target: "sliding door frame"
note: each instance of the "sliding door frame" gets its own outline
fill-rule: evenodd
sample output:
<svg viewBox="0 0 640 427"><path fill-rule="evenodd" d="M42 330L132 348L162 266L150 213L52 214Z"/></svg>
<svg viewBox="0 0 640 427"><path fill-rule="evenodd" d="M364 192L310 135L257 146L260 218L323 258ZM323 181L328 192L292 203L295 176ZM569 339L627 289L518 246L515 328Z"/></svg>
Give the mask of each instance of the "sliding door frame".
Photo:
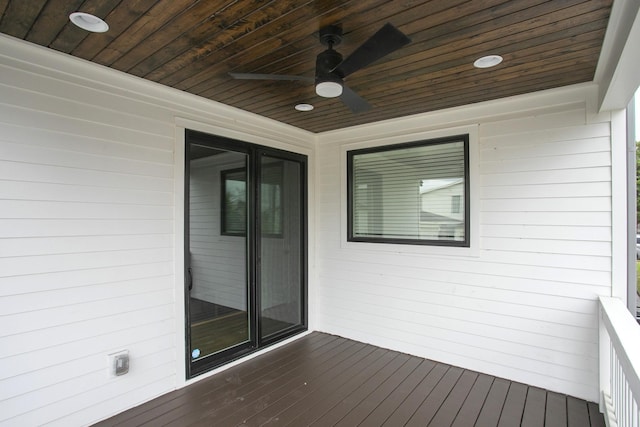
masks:
<svg viewBox="0 0 640 427"><path fill-rule="evenodd" d="M306 331L308 326L308 248L307 155L300 154L193 130L185 128L184 189L184 277L185 341L184 345L185 355L186 379L190 379L218 367L288 338L298 333ZM239 153L247 155L246 167L247 197L248 204L247 211L246 253L247 259L247 305L249 332L249 340L197 361L192 361L190 351L191 333L189 284L191 280L189 272L190 264L190 220L189 216L190 188L190 166L189 149L192 144ZM265 156L298 162L300 166L300 178L301 252L300 315L301 323L285 329L263 339L261 335L262 326L261 321L260 245L261 241L259 233L260 215L260 190L261 158Z"/></svg>
<svg viewBox="0 0 640 427"><path fill-rule="evenodd" d="M301 246L300 269L301 273L300 306L300 314L301 324L292 326L267 337L262 337L261 294L258 290L262 290L261 276L257 273L260 269L261 239L259 234L255 234L254 255L257 262L252 265L255 270L257 311L255 312L257 324L258 340L258 349L283 340L297 333L307 330L308 320L308 294L307 290L308 274L308 257L307 240L308 229L307 192L307 156L277 149L259 146L255 146L256 150L255 160L255 176L262 176L262 160L264 156L297 162L300 166L300 191L299 195L301 203L300 213L301 217L300 242ZM253 204L254 208L260 206L261 200L260 187L257 178L254 182L255 187ZM255 209L255 222L261 225L261 209Z"/></svg>

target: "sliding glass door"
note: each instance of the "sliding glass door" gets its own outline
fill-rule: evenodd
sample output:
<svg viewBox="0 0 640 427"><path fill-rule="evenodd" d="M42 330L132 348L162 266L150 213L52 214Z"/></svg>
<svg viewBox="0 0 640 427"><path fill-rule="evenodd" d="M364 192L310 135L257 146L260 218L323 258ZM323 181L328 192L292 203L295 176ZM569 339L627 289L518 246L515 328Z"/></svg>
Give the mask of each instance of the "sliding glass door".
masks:
<svg viewBox="0 0 640 427"><path fill-rule="evenodd" d="M260 336L265 339L299 325L303 322L301 307L303 296L299 284L303 281L304 261L302 257L304 240L304 223L302 213L301 163L267 155L261 156L260 215L261 232L260 237L260 261L259 278L261 286Z"/></svg>
<svg viewBox="0 0 640 427"><path fill-rule="evenodd" d="M247 238L248 210L248 194L246 175L249 154L190 142L187 146L188 196L188 223L186 251L188 323L188 356L193 367L205 366L210 359L217 358L251 347L251 323L248 263L249 259Z"/></svg>
<svg viewBox="0 0 640 427"><path fill-rule="evenodd" d="M185 189L185 285L188 376L193 376L300 331L306 329L306 157L299 155L197 132L187 131Z"/></svg>

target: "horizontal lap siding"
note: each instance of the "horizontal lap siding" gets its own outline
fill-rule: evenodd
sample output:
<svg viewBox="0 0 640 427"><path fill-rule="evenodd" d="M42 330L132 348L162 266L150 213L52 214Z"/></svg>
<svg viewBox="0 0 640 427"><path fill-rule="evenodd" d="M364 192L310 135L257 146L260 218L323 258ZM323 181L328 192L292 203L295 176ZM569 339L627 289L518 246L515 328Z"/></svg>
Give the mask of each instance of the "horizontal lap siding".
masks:
<svg viewBox="0 0 640 427"><path fill-rule="evenodd" d="M173 266L174 258L173 154L174 132L170 114L152 115L144 106L98 91L3 66L0 88L0 308L0 425L32 425L54 422L67 425L95 421L97 413L109 414L119 406L110 401L119 401L123 410L134 402L119 399L121 395L141 390L138 402L173 388L176 367ZM131 356L131 372L125 378L114 380L107 375L106 354L127 348Z"/></svg>
<svg viewBox="0 0 640 427"><path fill-rule="evenodd" d="M341 148L338 142L322 142L318 168L318 230L323 236L318 252L318 319L322 330L536 385L597 401L597 334L596 297L611 292L611 176L609 123L587 124L585 110L574 106L564 111L557 108L545 113L513 119L480 123L478 152L479 162L477 181L479 194L478 206L472 211L479 219L478 257L435 256L418 251L359 249L357 244L346 244L341 222L341 186L346 184L340 180Z"/></svg>

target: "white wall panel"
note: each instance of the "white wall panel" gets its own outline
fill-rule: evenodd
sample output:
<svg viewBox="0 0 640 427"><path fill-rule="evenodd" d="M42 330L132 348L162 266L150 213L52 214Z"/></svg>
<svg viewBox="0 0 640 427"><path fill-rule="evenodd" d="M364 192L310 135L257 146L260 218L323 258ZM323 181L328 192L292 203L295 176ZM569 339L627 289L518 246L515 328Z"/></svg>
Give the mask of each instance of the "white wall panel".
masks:
<svg viewBox="0 0 640 427"><path fill-rule="evenodd" d="M168 146L163 150L159 150L157 140L155 144L155 149L149 140L150 147L145 146L145 140L138 139L141 144L128 144L125 139L115 140L108 140L102 135L84 135L80 133L67 133L18 125L11 123L6 123L0 120L0 139L10 141L22 138L21 145L49 149L53 146L60 150L72 151L76 153L83 153L100 155L109 154L109 156L135 160L140 160L165 164L171 162L173 158L173 150Z"/></svg>
<svg viewBox="0 0 640 427"><path fill-rule="evenodd" d="M503 173L483 174L482 179L483 186L487 187L495 185L529 185L552 184L577 183L600 182L610 182L611 176L611 169L608 165L603 167L596 167L576 169L551 170L541 173L538 171L518 171L507 173Z"/></svg>
<svg viewBox="0 0 640 427"><path fill-rule="evenodd" d="M66 346L71 343L77 342L81 345L85 346L85 340L90 339L96 336L96 331L112 331L116 333L130 329L139 324L153 324L159 321L166 322L168 327L173 320L173 307L169 305L160 305L134 311L113 314L108 317L94 318L75 323L38 329L31 331L4 337L3 341L7 345L0 350L1 357L29 354L33 351L59 346ZM21 383L21 377L17 375L14 379L17 383ZM55 371L60 375L64 377L67 373ZM6 393L12 393L13 388L7 388ZM127 286L130 282L125 282L122 286ZM34 371L33 375L38 375L38 371Z"/></svg>
<svg viewBox="0 0 640 427"><path fill-rule="evenodd" d="M547 101L554 103L511 114L491 116L491 103L480 118L464 116L465 108L434 116L455 118L455 126L478 124L478 139L472 142L478 153L477 168L470 178L476 185L478 202L470 207L480 226L470 231L478 236L475 255L447 250L346 242L345 167L342 163L344 150L380 145L387 138L390 144L446 134L446 119L440 127L429 120L404 119L413 134L401 140L399 128L386 130L382 125L320 136L317 225L323 236L318 249L319 321L321 330L597 401L598 397L597 332L597 296L611 293L611 143L609 123L587 123L589 90L575 91L570 95L583 101L568 104L561 94ZM461 133L457 127L448 133Z"/></svg>
<svg viewBox="0 0 640 427"><path fill-rule="evenodd" d="M12 257L34 255L65 254L71 254L85 252L114 251L134 249L145 249L163 247L169 248L173 246L173 236L169 234L142 234L140 235L112 236L88 236L66 237L35 237L27 239L15 238L8 238L0 240L0 255Z"/></svg>
<svg viewBox="0 0 640 427"><path fill-rule="evenodd" d="M106 157L104 153L100 154L87 154L62 150L54 150L36 146L26 146L19 143L13 143L4 142L3 147L3 160L14 162L57 166L74 168L81 164L86 169L97 171L109 171L137 175L171 178L173 171L171 165L139 160L134 160L117 157Z"/></svg>
<svg viewBox="0 0 640 427"><path fill-rule="evenodd" d="M104 268L100 268L66 271L35 275L0 277L0 296L13 295L48 290L72 288L81 286L147 278L173 274L172 267L165 262L158 262L145 264L131 264L120 266L112 266Z"/></svg>
<svg viewBox="0 0 640 427"><path fill-rule="evenodd" d="M177 118L210 126L225 135L291 150L312 150L310 133L138 79L0 35L0 426L87 425L183 385L184 344L179 341L185 323L181 315L182 272L174 271L181 248L179 221L183 205L174 202L183 182L176 172L180 146L176 136ZM130 373L118 378L108 375L107 354L128 348L131 359Z"/></svg>
<svg viewBox="0 0 640 427"><path fill-rule="evenodd" d="M141 190L166 192L172 190L173 180L168 178L131 174L83 169L84 165L80 164L78 168L61 167L20 162L0 161L0 180L12 180L77 185L81 183L95 187L120 188L129 188Z"/></svg>
<svg viewBox="0 0 640 427"><path fill-rule="evenodd" d="M10 200L31 200L35 198L39 200L52 200L64 202L77 202L123 204L130 204L135 205L145 203L149 205L157 205L172 206L173 194L169 192L147 191L132 189L102 187L98 193L94 187L80 184L55 184L18 181L0 181L0 193L4 194Z"/></svg>
<svg viewBox="0 0 640 427"><path fill-rule="evenodd" d="M607 153L609 149L610 141L607 136L589 138L585 136L584 138L580 138L580 142L578 146L575 140L567 140L569 139L548 142L541 138L537 142L535 136L527 140L527 145L518 146L511 138L505 137L497 137L491 139L492 145L485 145L480 154L481 160L496 161L510 159L545 158L551 156L569 155L578 153L582 154L587 153ZM563 135L557 135L556 138L560 138ZM597 129L594 125L592 128ZM575 150L579 147L578 151Z"/></svg>
<svg viewBox="0 0 640 427"><path fill-rule="evenodd" d="M563 225L586 226L611 226L611 217L610 212L602 211L604 212L498 212L482 213L483 224L520 224L541 225L548 224Z"/></svg>

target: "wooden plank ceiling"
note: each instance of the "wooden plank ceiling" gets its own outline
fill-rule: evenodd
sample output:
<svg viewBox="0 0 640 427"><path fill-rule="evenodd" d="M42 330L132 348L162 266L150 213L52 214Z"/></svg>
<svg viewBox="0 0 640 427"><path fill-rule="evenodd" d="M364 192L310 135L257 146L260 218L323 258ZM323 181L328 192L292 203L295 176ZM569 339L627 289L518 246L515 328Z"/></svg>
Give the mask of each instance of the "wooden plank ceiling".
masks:
<svg viewBox="0 0 640 427"><path fill-rule="evenodd" d="M156 82L265 116L314 132L325 131L593 80L613 0L397 0L316 0L0 0L0 32ZM318 41L319 28L332 24L343 26L343 42L335 48L346 57L388 21L411 38L411 43L345 78L345 83L373 106L369 112L354 114L337 98L322 98L316 95L313 83L297 81L234 80L228 72L282 74L314 77L316 55L325 49ZM111 26L107 33L89 33L69 23L68 16L73 11L89 12L102 18ZM500 54L505 60L495 68L475 69L471 63L486 54ZM298 112L293 107L299 103L310 103L316 107L312 112Z"/></svg>

